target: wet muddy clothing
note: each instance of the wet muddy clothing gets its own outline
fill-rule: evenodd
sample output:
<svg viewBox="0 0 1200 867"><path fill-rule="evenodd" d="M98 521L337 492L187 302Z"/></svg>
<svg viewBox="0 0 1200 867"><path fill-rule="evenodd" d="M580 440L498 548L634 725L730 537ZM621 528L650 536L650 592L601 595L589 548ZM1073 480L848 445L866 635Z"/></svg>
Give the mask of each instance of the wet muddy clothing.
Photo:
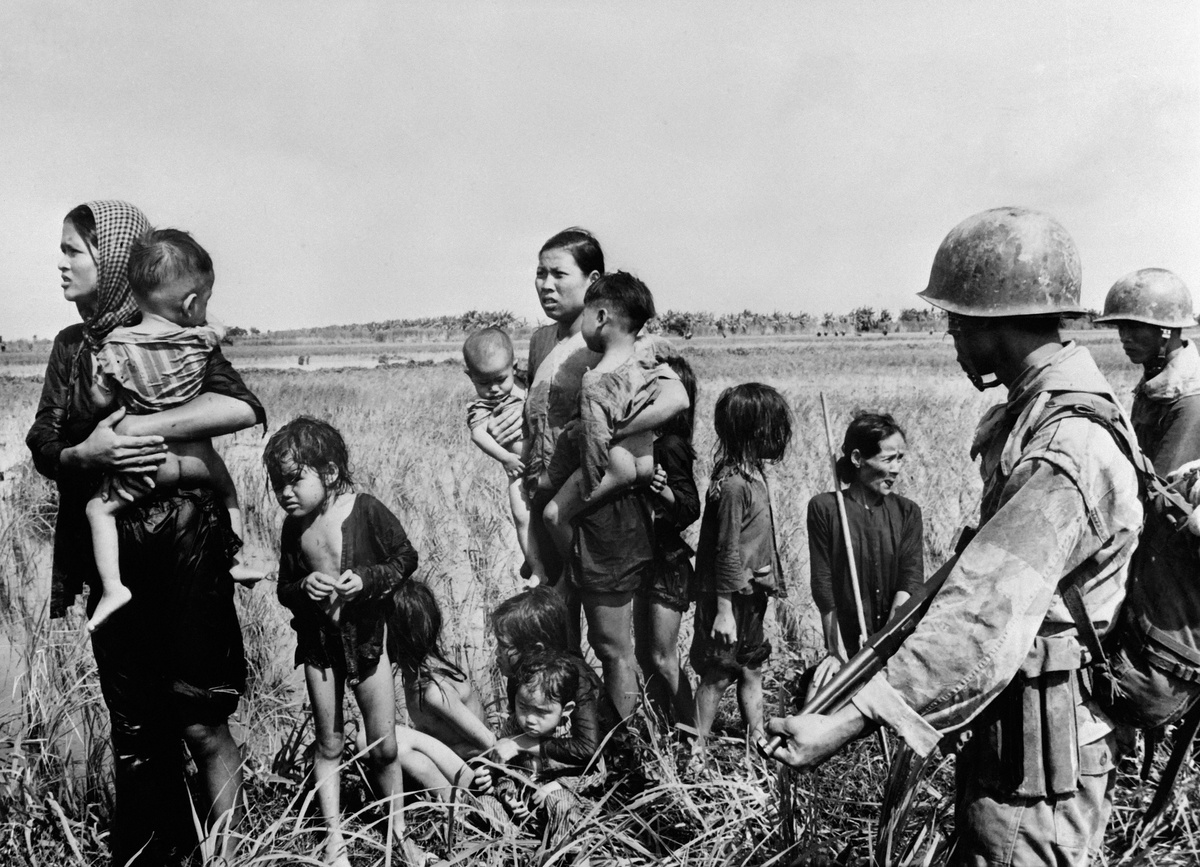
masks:
<svg viewBox="0 0 1200 867"><path fill-rule="evenodd" d="M530 383L525 408L525 426L527 479L535 483L541 472L546 470L563 434L569 423L579 418L580 396L584 373L599 361L601 355L588 349L580 332L559 340L558 325L552 324L539 329L531 336L529 354L529 370Z"/></svg>
<svg viewBox="0 0 1200 867"><path fill-rule="evenodd" d="M693 470L695 455L692 444L676 434L665 434L654 442L654 457L656 465L661 466L666 474L666 486L673 493L674 503L668 506L654 494L648 495L653 507L654 561L652 570L637 592L639 596L680 612L686 611L690 604L694 572L691 560L693 552L681 534L700 517L701 507Z"/></svg>
<svg viewBox="0 0 1200 867"><path fill-rule="evenodd" d="M886 624L895 597L898 592L914 593L924 581L922 514L915 502L891 493L875 506L861 504L847 494L844 499L861 593L861 600L869 634L874 634ZM855 598L835 493L827 492L813 497L808 503L807 526L813 600L822 614L835 609L844 645L851 656L861 646Z"/></svg>
<svg viewBox="0 0 1200 867"><path fill-rule="evenodd" d="M467 426L469 430L473 430L481 425L486 424L492 416L514 405L523 411L526 394L524 389L518 385L514 385L513 390L507 395L496 400L478 398L470 403L467 408Z"/></svg>
<svg viewBox="0 0 1200 867"><path fill-rule="evenodd" d="M392 591L418 568L418 556L399 520L378 500L369 494L357 493L350 513L342 524L340 573L350 570L361 576L363 588L357 597L346 603L342 611L340 625L331 621L320 605L309 597L300 584L311 571L301 549L301 518L291 516L285 518L281 533L280 565L277 592L280 602L292 612L291 626L297 634L296 665L310 665L345 673L348 683L353 686L377 664L382 654Z"/></svg>
<svg viewBox="0 0 1200 867"><path fill-rule="evenodd" d="M701 674L718 667L734 676L740 668L758 667L769 657L772 649L764 634L764 622L768 597L787 595L776 547L769 489L761 473L748 477L739 473L726 471L709 483L697 550L693 598L696 602L692 648L689 655L694 669ZM710 636L715 618L718 594L730 594L736 625L736 640L732 646L718 645Z"/></svg>
<svg viewBox="0 0 1200 867"><path fill-rule="evenodd" d="M1086 563L1089 577L1079 585L1098 634L1107 632L1123 600L1129 560L1136 545L1142 514L1136 474L1107 429L1085 418L1065 417L1040 427L1037 422L1053 392L1085 392L1113 395L1087 351L1069 342L1025 371L1009 389L1008 401L984 414L971 453L980 457L984 485L979 532L968 545L923 620L882 672L852 699L864 716L893 726L919 753L929 752L943 734L974 724L973 760L961 762L959 815L964 821L957 864L1044 864L1037 850L1009 837L1007 852L994 849L1000 828L1015 812L1064 814L1073 808L1089 824L1061 842L1031 836L1027 842L1055 851L1060 864L1086 864L1087 852L1075 844L1103 832L1114 765L1112 724L1087 696L1082 651L1072 617L1059 595L1059 581L1078 565ZM1074 800L1101 791L1096 808Z"/></svg>
<svg viewBox="0 0 1200 867"><path fill-rule="evenodd" d="M91 636L101 688L110 715L116 797L112 843L115 862L124 863L142 849L137 864L168 864L171 841L189 848L195 842L182 774L180 741L183 728L189 724L222 725L235 708L244 686L245 660L229 571L234 541L227 512L210 491L192 490L150 497L117 514L122 577L133 599ZM84 507L104 476L101 472L76 472L60 465L61 451L84 441L105 415L92 404L93 352L85 344L84 324L64 328L55 338L35 419L26 439L38 471L55 481L59 495L54 544L50 606L51 617L62 617L86 584L89 588L89 614L101 594ZM206 366L202 391L232 397L253 407L258 423L267 423L262 406L217 348Z"/></svg>

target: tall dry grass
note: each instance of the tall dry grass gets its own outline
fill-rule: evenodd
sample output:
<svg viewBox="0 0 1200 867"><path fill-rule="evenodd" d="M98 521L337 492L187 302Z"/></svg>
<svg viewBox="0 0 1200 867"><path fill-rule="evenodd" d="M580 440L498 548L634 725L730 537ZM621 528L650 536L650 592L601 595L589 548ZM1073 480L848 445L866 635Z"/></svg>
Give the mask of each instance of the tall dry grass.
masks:
<svg viewBox="0 0 1200 867"><path fill-rule="evenodd" d="M765 675L769 702L775 702L792 674L818 654L818 621L807 590L806 502L830 487L829 460L817 398L825 391L841 430L855 407L891 410L909 433L910 459L902 492L923 506L929 569L945 559L956 529L974 518L980 483L966 453L976 418L998 395L975 393L956 368L951 347L933 338L907 337L687 343L683 347L700 377L696 473L702 489L711 466L713 402L723 387L752 379L774 384L787 396L796 416L795 446L773 473L780 550L794 594L777 609L771 638L778 649ZM443 601L446 647L501 712L499 680L485 614L517 588L517 549L504 498L501 470L469 444L463 419L470 385L456 364L412 368L248 372L246 378L268 407L272 428L302 412L331 420L347 436L359 488L374 493L400 516L422 558L418 573ZM10 472L0 492L0 605L18 679L0 734L0 856L5 863L88 864L104 860L111 795L106 718L78 615L52 624L44 616L53 492L25 463ZM885 768L874 742L859 743L815 773L780 777L737 746L737 710L729 706L717 774L697 779L681 774L677 745L654 735L642 750L652 780L640 792L614 792L599 801L577 828L577 849L593 853L593 863L710 865L787 863L796 853L864 858L877 820ZM233 724L245 757L250 814L234 833L241 841L237 864L307 863L319 841L310 824L305 751L311 739L301 682L292 666L293 637L270 584L237 593L250 667L250 687ZM537 841L476 831L468 804L458 806L454 851L444 852L445 810L416 796L406 808L412 832L451 863L497 865L532 857ZM247 550L266 562L276 556L282 514L270 495L261 466L262 431L245 431L219 443L239 488L247 516ZM1112 860L1127 854L1130 863L1195 863L1200 837L1184 809L1170 836L1131 850L1127 835L1137 806L1148 792L1123 778L1108 844ZM355 863L386 863L388 855L360 780L347 773L347 802ZM953 790L948 762L918 792L914 817L929 841L949 832ZM0 446L22 439L40 389L36 380L1 381ZM1087 337L1118 388L1127 389L1136 379L1109 336ZM1200 796L1196 774L1189 770L1183 787L1192 799Z"/></svg>

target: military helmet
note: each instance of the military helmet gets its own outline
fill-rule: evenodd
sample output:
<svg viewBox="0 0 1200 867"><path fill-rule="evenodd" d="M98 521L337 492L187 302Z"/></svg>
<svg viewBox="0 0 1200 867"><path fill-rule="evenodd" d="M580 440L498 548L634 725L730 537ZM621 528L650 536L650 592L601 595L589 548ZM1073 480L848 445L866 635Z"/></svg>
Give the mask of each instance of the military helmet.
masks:
<svg viewBox="0 0 1200 867"><path fill-rule="evenodd" d="M1019 207L1002 207L978 213L954 227L937 250L927 288L918 296L953 314L975 317L1043 316L1085 312L1080 303L1081 267L1077 249L1065 229L1047 214Z"/></svg>
<svg viewBox="0 0 1200 867"><path fill-rule="evenodd" d="M1139 322L1164 328L1185 328L1196 324L1191 296L1186 286L1178 276L1165 269L1147 268L1128 274L1116 282L1107 294L1102 315L1093 320L1098 323L1125 321Z"/></svg>

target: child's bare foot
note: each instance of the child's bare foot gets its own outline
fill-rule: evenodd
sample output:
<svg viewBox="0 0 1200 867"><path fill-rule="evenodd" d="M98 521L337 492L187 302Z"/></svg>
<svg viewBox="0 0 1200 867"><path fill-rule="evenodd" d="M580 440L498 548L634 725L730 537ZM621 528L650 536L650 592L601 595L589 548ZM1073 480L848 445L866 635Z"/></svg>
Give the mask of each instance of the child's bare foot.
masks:
<svg viewBox="0 0 1200 867"><path fill-rule="evenodd" d="M235 582L248 586L252 586L267 576L267 572L244 564L239 561L234 563L230 570L231 576Z"/></svg>
<svg viewBox="0 0 1200 867"><path fill-rule="evenodd" d="M351 863L348 857L347 846L343 837L339 834L335 836L331 835L325 843L324 862L331 867L351 867Z"/></svg>
<svg viewBox="0 0 1200 867"><path fill-rule="evenodd" d="M87 632L91 633L104 624L106 620L131 600L132 596L131 591L123 585L109 589L105 589L92 616L86 624Z"/></svg>

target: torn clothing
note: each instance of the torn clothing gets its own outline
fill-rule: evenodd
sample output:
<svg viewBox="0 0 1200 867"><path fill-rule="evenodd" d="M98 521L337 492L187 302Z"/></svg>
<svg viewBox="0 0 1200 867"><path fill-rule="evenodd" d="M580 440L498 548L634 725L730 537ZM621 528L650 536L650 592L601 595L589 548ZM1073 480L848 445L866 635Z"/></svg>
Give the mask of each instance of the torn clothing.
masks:
<svg viewBox="0 0 1200 867"><path fill-rule="evenodd" d="M101 380L110 380L121 387L115 398L133 414L148 414L184 405L197 396L203 389L209 358L220 344L223 332L214 326L183 327L151 314L143 313L141 322L135 325L115 328L104 339L95 360L95 373L103 389L108 385Z"/></svg>

